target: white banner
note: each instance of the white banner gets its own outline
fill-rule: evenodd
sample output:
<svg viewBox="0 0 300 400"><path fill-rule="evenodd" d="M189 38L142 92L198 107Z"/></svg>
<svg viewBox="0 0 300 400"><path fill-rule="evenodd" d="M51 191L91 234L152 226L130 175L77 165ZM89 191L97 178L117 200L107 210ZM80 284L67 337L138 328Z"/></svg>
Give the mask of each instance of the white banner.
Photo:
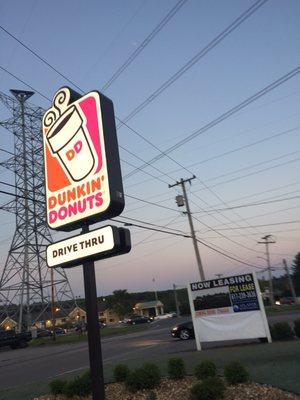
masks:
<svg viewBox="0 0 300 400"><path fill-rule="evenodd" d="M192 283L188 285L188 292L194 327L196 341L198 350L201 350L201 342L210 342L232 340L260 338L267 337L270 343L271 339L268 325L256 275L250 273L248 274L239 275L206 281Z"/></svg>

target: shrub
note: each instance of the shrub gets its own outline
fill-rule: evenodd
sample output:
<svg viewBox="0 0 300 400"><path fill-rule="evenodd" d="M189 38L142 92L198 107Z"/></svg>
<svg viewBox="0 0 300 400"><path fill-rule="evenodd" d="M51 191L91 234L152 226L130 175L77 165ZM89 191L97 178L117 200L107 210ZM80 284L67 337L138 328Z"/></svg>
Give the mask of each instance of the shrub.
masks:
<svg viewBox="0 0 300 400"><path fill-rule="evenodd" d="M66 386L67 382L64 380L58 379L54 379L56 380L52 380L49 385L50 386L51 394L56 395L65 393L64 392L64 387Z"/></svg>
<svg viewBox="0 0 300 400"><path fill-rule="evenodd" d="M290 339L294 337L293 331L290 326L287 322L278 322L271 326L270 330L271 334L273 340L281 340Z"/></svg>
<svg viewBox="0 0 300 400"><path fill-rule="evenodd" d="M184 362L182 358L175 358L177 357L169 359L168 364L168 373L170 378L176 380L178 380L184 378L186 372L185 370L185 366Z"/></svg>
<svg viewBox="0 0 300 400"><path fill-rule="evenodd" d="M123 364L119 364L117 365L116 365L113 371L114 378L116 382L123 382L126 380L130 373L130 370L127 365Z"/></svg>
<svg viewBox="0 0 300 400"><path fill-rule="evenodd" d="M195 384L191 389L190 394L190 399L193 400L214 400L223 398L225 390L225 386L223 382L220 378L216 377L210 377L206 379L205 379L200 383Z"/></svg>
<svg viewBox="0 0 300 400"><path fill-rule="evenodd" d="M227 364L224 368L224 373L226 380L229 384L235 384L247 382L249 379L249 374L245 367L239 362L238 361L234 361Z"/></svg>
<svg viewBox="0 0 300 400"><path fill-rule="evenodd" d="M78 377L75 377L74 380L68 382L65 386L63 392L63 394L67 396L67 397L80 396L88 396L92 392L91 376L89 371L88 371L82 375Z"/></svg>
<svg viewBox="0 0 300 400"><path fill-rule="evenodd" d="M209 360L205 360L195 367L195 376L200 380L205 379L211 377L215 377L216 375L216 367L215 363Z"/></svg>
<svg viewBox="0 0 300 400"><path fill-rule="evenodd" d="M147 399L148 400L157 400L157 396L155 392L151 391L152 392L149 392Z"/></svg>
<svg viewBox="0 0 300 400"><path fill-rule="evenodd" d="M299 339L300 337L300 319L298 319L294 321L294 330L295 334Z"/></svg>
<svg viewBox="0 0 300 400"><path fill-rule="evenodd" d="M140 368L135 369L134 371L130 373L125 382L126 386L130 392L134 392L145 389L152 389L160 384L161 377L161 373L159 368L155 364L147 363Z"/></svg>

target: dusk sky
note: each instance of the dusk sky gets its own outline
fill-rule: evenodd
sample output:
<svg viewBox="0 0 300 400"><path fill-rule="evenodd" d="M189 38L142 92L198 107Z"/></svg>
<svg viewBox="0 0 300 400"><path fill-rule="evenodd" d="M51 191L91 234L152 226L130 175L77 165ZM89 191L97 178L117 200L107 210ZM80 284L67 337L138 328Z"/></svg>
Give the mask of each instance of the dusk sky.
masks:
<svg viewBox="0 0 300 400"><path fill-rule="evenodd" d="M279 274L283 257L290 263L299 250L300 164L300 47L300 2L296 0L249 1L245 0L190 0L184 1L168 0L56 1L46 2L33 0L0 3L0 91L9 95L9 89L29 89L2 69L7 70L39 92L30 99L32 103L45 109L50 107L50 100L61 85L78 86L85 91L100 90L114 102L116 116L128 125L117 128L126 205L120 220L169 231L162 233L131 226L132 253L96 263L98 294L107 295L117 288L135 291L171 288L173 284L183 286L199 278L192 240L171 233L190 234L188 219L176 205L174 197L182 191L179 186L167 188L178 180L196 176L187 189L198 239L213 248L198 244L207 279L219 273L226 275L249 271L258 271L266 266L264 246L257 243L263 235L272 234L277 242L271 245L271 261ZM3 268L14 230L14 216L0 210L0 273ZM215 125L210 123L294 70L295 75ZM252 14L200 57L194 58L254 4L260 5ZM83 296L82 267L77 267L66 271L76 296ZM3 28L20 40L70 80L72 85L43 63L5 32ZM0 147L13 152L13 136L0 126ZM149 36L167 16L177 3L181 5L153 37ZM13 175L1 167L1 180L13 184ZM125 68L115 75L134 52L139 52ZM147 100L145 106L129 119L130 113ZM0 105L0 121L7 116L7 111ZM252 266L224 257L215 249ZM54 240L71 235L53 232ZM0 205L8 200L8 196L0 195ZM6 155L0 151L0 161L5 161Z"/></svg>

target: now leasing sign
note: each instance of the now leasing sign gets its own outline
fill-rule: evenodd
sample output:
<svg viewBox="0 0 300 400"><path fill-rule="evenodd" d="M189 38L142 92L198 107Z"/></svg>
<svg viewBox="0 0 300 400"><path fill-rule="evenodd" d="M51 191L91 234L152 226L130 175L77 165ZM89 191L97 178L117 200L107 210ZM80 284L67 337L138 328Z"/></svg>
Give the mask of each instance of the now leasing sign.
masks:
<svg viewBox="0 0 300 400"><path fill-rule="evenodd" d="M52 107L45 114L43 118L43 133L47 213L47 223L53 229L69 231L82 226L83 222L90 224L107 219L120 214L124 207L124 199L115 124L113 104L107 97L96 91L90 92L82 97L71 89L63 87L55 94Z"/></svg>
<svg viewBox="0 0 300 400"><path fill-rule="evenodd" d="M197 349L201 351L201 342L212 342L231 340L262 338L267 338L270 343L271 338L259 287L256 275L252 273L245 274L204 281L195 282L188 284L188 293L194 327Z"/></svg>

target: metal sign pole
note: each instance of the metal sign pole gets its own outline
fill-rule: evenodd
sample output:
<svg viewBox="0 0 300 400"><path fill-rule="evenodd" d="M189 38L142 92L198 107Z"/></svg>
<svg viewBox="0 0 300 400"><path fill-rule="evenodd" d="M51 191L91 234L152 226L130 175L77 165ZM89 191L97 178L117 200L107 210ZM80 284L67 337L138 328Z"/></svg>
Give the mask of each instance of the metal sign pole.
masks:
<svg viewBox="0 0 300 400"><path fill-rule="evenodd" d="M105 392L103 371L102 356L100 332L100 327L98 319L97 299L97 295L94 262L92 261L83 262L83 269L85 293L85 299L87 320L89 353L90 365L92 384L92 400L105 400ZM82 232L86 234L89 230L88 226L84 226Z"/></svg>

